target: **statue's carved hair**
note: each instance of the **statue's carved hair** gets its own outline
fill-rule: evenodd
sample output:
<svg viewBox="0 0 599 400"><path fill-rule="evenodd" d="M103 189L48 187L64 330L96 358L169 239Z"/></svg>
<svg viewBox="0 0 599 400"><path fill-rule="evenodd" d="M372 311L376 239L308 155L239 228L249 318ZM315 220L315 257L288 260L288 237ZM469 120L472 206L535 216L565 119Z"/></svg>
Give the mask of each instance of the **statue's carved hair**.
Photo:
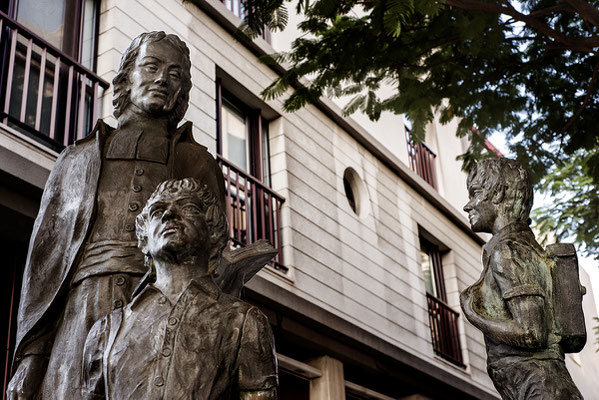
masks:
<svg viewBox="0 0 599 400"><path fill-rule="evenodd" d="M500 206L503 213L521 222L530 223L529 217L533 202L533 188L528 170L520 163L515 160L501 157L499 158L487 159L476 163L469 173L467 180L467 186L469 187L476 181L485 191L488 198L492 198L497 194L501 194L501 199Z"/></svg>
<svg viewBox="0 0 599 400"><path fill-rule="evenodd" d="M202 185L196 180L192 178L186 178L181 180L175 180L173 179L162 182L151 195L143 209L136 219L136 231L139 247L142 248L147 242L148 237L149 209L152 204L160 197L179 197L183 195L190 194L196 198L203 212L209 234L210 242L210 250L208 270L211 274L219 264L222 252L228 241L228 226L226 216L221 203L216 195L208 189L207 185Z"/></svg>
<svg viewBox="0 0 599 400"><path fill-rule="evenodd" d="M135 38L123 54L117 74L113 80L113 96L114 116L117 118L123 113L130 101L130 82L129 77L134 67L136 59L142 45L164 40L180 51L183 55L182 76L182 85L180 93L173 110L168 117L169 128L174 129L183 118L187 110L189 103L189 94L192 86L191 79L191 67L190 52L187 46L178 36L160 31L152 31L154 32L144 33Z"/></svg>

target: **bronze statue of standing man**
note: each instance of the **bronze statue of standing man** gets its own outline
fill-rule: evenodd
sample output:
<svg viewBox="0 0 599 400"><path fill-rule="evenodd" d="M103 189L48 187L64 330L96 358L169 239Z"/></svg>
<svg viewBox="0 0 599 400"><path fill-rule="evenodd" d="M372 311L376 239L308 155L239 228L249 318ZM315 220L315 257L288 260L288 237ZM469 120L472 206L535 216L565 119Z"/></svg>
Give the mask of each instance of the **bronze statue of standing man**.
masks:
<svg viewBox="0 0 599 400"><path fill-rule="evenodd" d="M564 282L552 282L552 270L554 261L537 242L529 226L529 214L532 206L533 192L528 172L518 161L502 158L483 160L475 165L468 176L467 184L470 200L463 209L468 213L471 226L474 231L490 233L494 235L483 248L483 271L480 279L461 293L461 305L467 319L484 334L487 353L487 366L489 375L503 400L576 400L582 398L565 366L561 333L556 320L552 285L560 285Z"/></svg>
<svg viewBox="0 0 599 400"><path fill-rule="evenodd" d="M129 302L134 289L147 269L135 235L135 218L157 185L166 179L192 177L201 182L224 204L224 179L215 159L200 145L193 140L190 122L176 128L187 110L191 85L189 48L176 36L157 31L138 36L123 55L118 73L113 82L115 114L119 122L116 130L100 121L90 135L65 149L59 157L48 179L32 234L24 276L19 312L13 375L7 391L9 399L81 399L81 369L83 346L89 330L95 321Z"/></svg>

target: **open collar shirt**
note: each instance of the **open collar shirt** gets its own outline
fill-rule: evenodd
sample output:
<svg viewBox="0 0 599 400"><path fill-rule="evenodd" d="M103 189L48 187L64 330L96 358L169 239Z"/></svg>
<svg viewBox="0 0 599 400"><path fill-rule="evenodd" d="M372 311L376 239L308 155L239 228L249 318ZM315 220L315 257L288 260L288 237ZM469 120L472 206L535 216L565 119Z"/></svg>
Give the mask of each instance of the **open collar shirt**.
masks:
<svg viewBox="0 0 599 400"><path fill-rule="evenodd" d="M83 367L83 396L88 399L104 398L109 399L220 399L239 398L239 391L273 391L277 384L276 365L272 332L267 319L258 309L238 299L221 292L210 276L205 276L191 281L176 303L172 304L160 290L149 284L126 308L117 310L97 322L89 333L85 347Z"/></svg>

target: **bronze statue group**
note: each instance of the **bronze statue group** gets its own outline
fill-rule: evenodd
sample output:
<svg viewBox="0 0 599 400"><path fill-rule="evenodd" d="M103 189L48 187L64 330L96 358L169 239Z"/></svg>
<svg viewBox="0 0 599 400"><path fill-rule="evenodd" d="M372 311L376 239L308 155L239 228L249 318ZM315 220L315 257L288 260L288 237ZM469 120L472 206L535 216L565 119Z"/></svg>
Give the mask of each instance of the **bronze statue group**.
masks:
<svg viewBox="0 0 599 400"><path fill-rule="evenodd" d="M124 54L114 84L114 107L118 125L115 130L100 120L91 134L62 151L49 177L34 226L24 275L12 376L7 393L9 399L276 399L277 371L273 337L267 318L256 308L221 290L211 277L228 242L223 175L214 158L193 139L191 122L178 126L187 110L191 85L189 48L176 36L153 31L136 37ZM565 367L562 336L553 321L551 259L537 243L527 223L532 201L532 189L526 170L514 160L498 159L479 163L468 176L469 201L466 207L473 230L494 234L483 250L484 269L480 280L462 293L461 302L466 318L484 334L488 356L488 371L503 399L582 399Z"/></svg>

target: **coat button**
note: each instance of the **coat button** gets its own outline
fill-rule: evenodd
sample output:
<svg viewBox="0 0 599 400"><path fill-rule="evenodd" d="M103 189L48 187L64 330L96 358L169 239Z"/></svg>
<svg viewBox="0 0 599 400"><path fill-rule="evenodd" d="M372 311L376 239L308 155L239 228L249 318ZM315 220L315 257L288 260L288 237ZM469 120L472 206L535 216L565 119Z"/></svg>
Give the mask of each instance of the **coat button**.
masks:
<svg viewBox="0 0 599 400"><path fill-rule="evenodd" d="M135 226L133 224L129 223L128 223L126 224L125 225L125 230L129 232L131 232L135 230Z"/></svg>
<svg viewBox="0 0 599 400"><path fill-rule="evenodd" d="M123 301L121 300L118 300L114 301L114 304L115 308L119 308L123 306Z"/></svg>
<svg viewBox="0 0 599 400"><path fill-rule="evenodd" d="M142 190L142 186L136 184L132 186L132 190L135 192L140 192Z"/></svg>
<svg viewBox="0 0 599 400"><path fill-rule="evenodd" d="M138 210L139 208L139 204L137 203L130 203L128 207L129 211L133 212Z"/></svg>
<svg viewBox="0 0 599 400"><path fill-rule="evenodd" d="M121 276L120 276L116 278L116 284L120 286L122 286L125 282L125 278Z"/></svg>
<svg viewBox="0 0 599 400"><path fill-rule="evenodd" d="M160 386L159 387L164 385L164 379L162 377L158 377L156 378L155 378L154 382L156 386Z"/></svg>
<svg viewBox="0 0 599 400"><path fill-rule="evenodd" d="M158 300L159 304L163 304L166 303L166 299L167 301L166 297L163 296Z"/></svg>
<svg viewBox="0 0 599 400"><path fill-rule="evenodd" d="M165 357L169 357L172 353L170 348L165 348L164 350L163 348L162 355Z"/></svg>
<svg viewBox="0 0 599 400"><path fill-rule="evenodd" d="M135 175L139 176L143 175L144 171L144 169L140 167L139 167L135 169Z"/></svg>
<svg viewBox="0 0 599 400"><path fill-rule="evenodd" d="M168 324L171 325L176 325L178 321L177 318L172 317L168 319Z"/></svg>

